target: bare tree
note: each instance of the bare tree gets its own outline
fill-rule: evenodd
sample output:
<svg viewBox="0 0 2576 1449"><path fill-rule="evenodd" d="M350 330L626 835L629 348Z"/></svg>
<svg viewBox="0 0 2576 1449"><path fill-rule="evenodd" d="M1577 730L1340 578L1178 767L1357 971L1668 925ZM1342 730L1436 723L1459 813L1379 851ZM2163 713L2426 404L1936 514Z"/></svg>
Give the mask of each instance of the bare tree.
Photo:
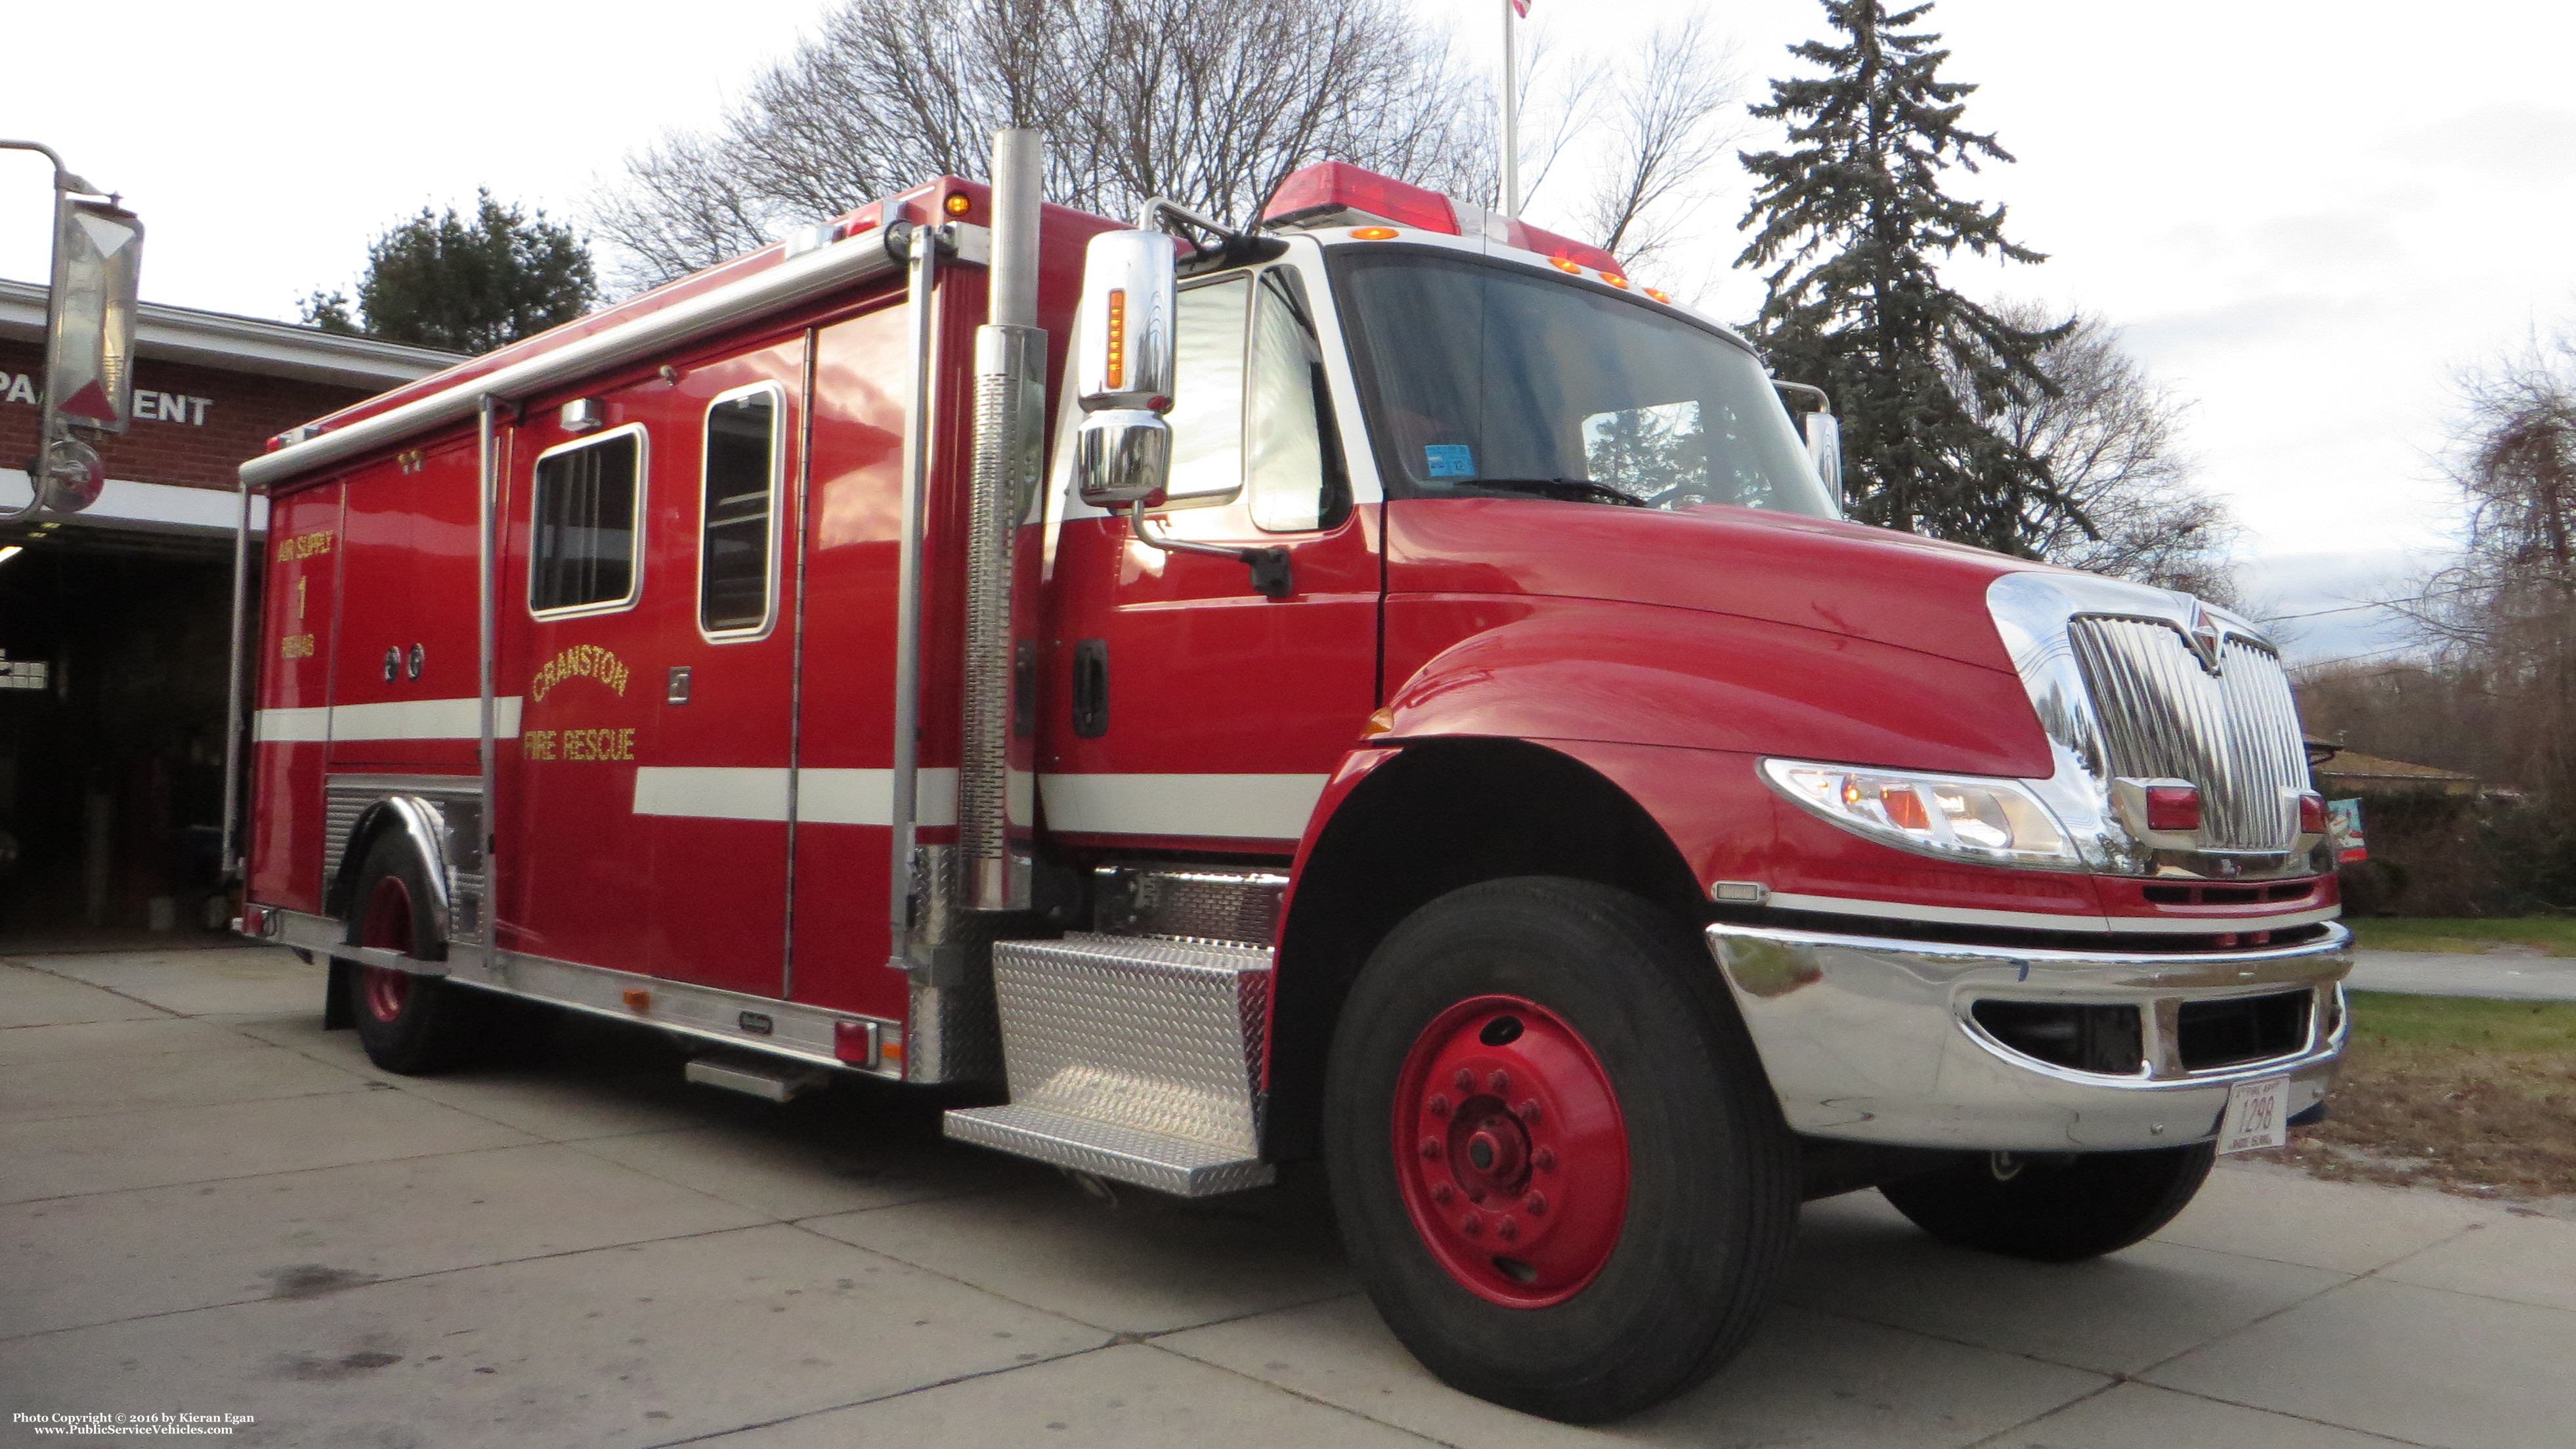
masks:
<svg viewBox="0 0 2576 1449"><path fill-rule="evenodd" d="M2225 559L2239 532L2225 501L2192 482L2195 460L2181 447L2180 420L2186 404L2147 374L2101 317L2080 313L2061 317L2030 301L2005 301L1989 309L2012 327L2041 333L2064 326L2065 334L2036 353L2039 367L2055 388L2049 395L2032 388L2024 398L1977 398L1963 375L1949 379L1989 428L2046 465L2065 502L2023 516L2020 542L2031 555L2065 565L2184 591L2228 605L2237 599Z"/></svg>
<svg viewBox="0 0 2576 1449"><path fill-rule="evenodd" d="M675 132L627 161L627 182L596 207L594 226L632 255L628 281L662 281L765 243L793 222L833 215L936 174L981 175L992 129L1034 124L1049 133L1049 199L1117 216L1158 194L1221 217L1248 219L1287 173L1321 159L1342 159L1446 190L1470 188L1492 169L1488 91L1471 82L1441 36L1421 28L1395 0L1344 0L1334 5L1243 5L1231 0L846 0L789 57L762 74L730 116L710 133Z"/></svg>
<svg viewBox="0 0 2576 1449"><path fill-rule="evenodd" d="M1712 39L1702 16L1655 30L1642 51L1608 80L1592 187L1575 209L1579 223L1627 268L1650 261L1684 234L1705 194L1701 186L1710 167L1727 159L1745 132L1737 110L1745 85L1731 50Z"/></svg>
<svg viewBox="0 0 2576 1449"><path fill-rule="evenodd" d="M2444 662L2497 702L2493 727L2499 745L2523 763L2513 775L2544 801L2576 801L2576 337L2562 335L2547 343L2534 341L2496 365L2463 373L2458 380L2462 403L2446 470L2462 496L2464 545L2459 564L2430 577L2418 599L2397 604L2443 650Z"/></svg>

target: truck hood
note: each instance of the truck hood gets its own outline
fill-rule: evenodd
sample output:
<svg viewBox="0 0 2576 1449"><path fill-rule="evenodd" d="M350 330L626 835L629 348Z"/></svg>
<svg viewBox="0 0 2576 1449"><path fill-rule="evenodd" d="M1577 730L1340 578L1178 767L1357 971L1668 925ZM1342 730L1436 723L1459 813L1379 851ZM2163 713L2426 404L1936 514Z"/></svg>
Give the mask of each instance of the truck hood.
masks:
<svg viewBox="0 0 2576 1449"><path fill-rule="evenodd" d="M1986 588L2001 574L2026 571L2067 572L2048 565L1871 526L1717 504L1670 512L1546 500L1458 498L1394 500L1388 508L1389 591L1394 594L1476 594L1598 599L1740 616L1877 642L2007 673L2013 667L1986 607Z"/></svg>

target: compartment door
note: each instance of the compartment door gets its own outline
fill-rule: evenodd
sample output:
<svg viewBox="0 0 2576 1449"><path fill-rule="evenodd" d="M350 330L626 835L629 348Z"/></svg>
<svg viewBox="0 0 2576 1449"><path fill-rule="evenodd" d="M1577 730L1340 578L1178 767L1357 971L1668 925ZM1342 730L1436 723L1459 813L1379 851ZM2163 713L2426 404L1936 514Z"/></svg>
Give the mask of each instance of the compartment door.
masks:
<svg viewBox="0 0 2576 1449"><path fill-rule="evenodd" d="M689 367L667 391L666 463L652 511L660 646L636 687L658 720L649 752L641 756L632 799L636 828L651 843L650 962L654 975L773 998L785 994L790 783L797 559L793 548L801 492L806 342L801 337Z"/></svg>

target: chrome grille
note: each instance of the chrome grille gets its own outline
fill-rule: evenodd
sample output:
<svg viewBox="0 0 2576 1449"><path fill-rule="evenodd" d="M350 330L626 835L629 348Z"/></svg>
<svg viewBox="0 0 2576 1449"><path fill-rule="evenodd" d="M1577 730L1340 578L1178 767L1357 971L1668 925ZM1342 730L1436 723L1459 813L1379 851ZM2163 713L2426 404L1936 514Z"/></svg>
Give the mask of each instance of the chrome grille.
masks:
<svg viewBox="0 0 2576 1449"><path fill-rule="evenodd" d="M2294 843L2297 828L2295 792L2307 788L2306 762L2291 691L2279 658L2270 648L2243 636L2226 636L2217 652L2217 673L2208 671L2182 631L2168 621L2087 615L2069 621L2068 636L2101 725L2111 775L2182 779L2198 785L2202 800L2202 843L2211 850L2285 853Z"/></svg>

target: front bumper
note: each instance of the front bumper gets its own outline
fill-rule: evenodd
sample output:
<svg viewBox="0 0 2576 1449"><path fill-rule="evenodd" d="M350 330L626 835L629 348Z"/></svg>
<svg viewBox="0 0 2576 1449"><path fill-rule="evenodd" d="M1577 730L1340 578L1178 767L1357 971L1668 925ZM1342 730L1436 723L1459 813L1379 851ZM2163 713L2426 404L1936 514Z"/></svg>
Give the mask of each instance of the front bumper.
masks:
<svg viewBox="0 0 2576 1449"><path fill-rule="evenodd" d="M2214 1138L2234 1081L2289 1076L2285 1110L2295 1115L2322 1099L2349 1031L2340 982L2351 968L2351 933L2335 924L2317 941L2224 954L2095 952L1941 943L1716 923L1707 938L1794 1131L1893 1145L2021 1151L2118 1150L2193 1144ZM2011 1049L1976 1023L1971 1009L1980 998L2083 1004L2134 1004L2143 1008L2144 1069L2131 1077L2058 1067ZM2300 987L2313 991L2304 1043L2288 1054L2196 1072L2182 1066L2177 1027L2184 1002L2279 993Z"/></svg>

